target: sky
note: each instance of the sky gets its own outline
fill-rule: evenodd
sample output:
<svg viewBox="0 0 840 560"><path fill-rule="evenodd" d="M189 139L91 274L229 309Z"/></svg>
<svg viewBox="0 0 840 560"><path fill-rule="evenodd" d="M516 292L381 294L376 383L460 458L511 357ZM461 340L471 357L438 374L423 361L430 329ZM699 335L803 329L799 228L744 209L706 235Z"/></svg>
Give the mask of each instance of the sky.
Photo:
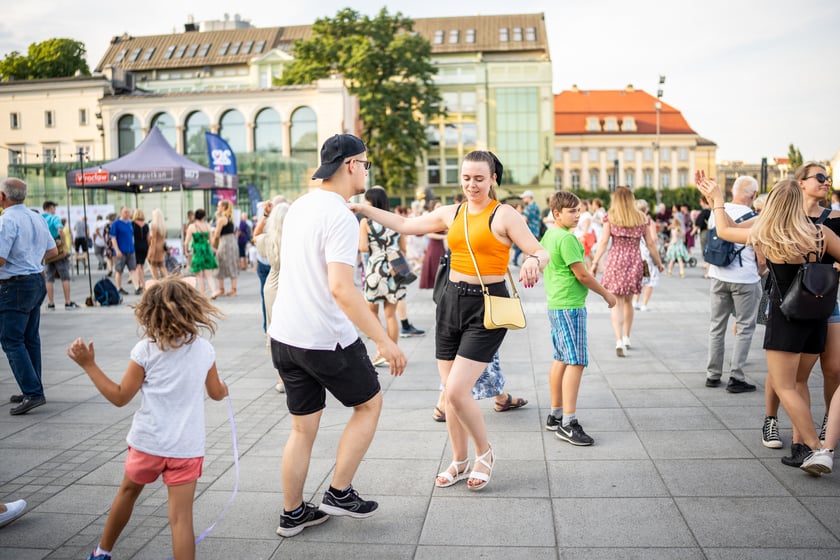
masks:
<svg viewBox="0 0 840 560"><path fill-rule="evenodd" d="M666 76L662 100L680 110L696 133L718 144L717 159L758 164L762 158L786 157L790 143L799 148L805 160L829 160L840 151L840 2L833 0L706 0L702 2L678 0L491 0L453 4L442 0L409 1L397 0L311 0L307 2L201 0L184 7L170 0L145 0L137 4L96 0L29 0L4 11L0 24L0 57L12 51L26 52L29 44L60 36L84 42L91 70L96 67L113 36L125 33L136 36L181 32L190 15L196 21L219 20L237 13L257 27L310 24L317 18L333 16L347 5L365 15L375 16L382 8L414 18L544 12L553 68L554 94L576 85L582 89L621 89L629 84L655 95L660 74Z"/></svg>

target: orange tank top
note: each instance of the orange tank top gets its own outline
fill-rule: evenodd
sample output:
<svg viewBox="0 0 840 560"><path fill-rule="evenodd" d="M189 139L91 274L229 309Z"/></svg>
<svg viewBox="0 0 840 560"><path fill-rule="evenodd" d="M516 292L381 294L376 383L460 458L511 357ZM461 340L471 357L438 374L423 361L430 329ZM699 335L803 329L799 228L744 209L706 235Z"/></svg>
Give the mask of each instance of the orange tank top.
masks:
<svg viewBox="0 0 840 560"><path fill-rule="evenodd" d="M450 268L462 274L476 276L476 271L469 253L465 238L464 225L464 213L467 216L471 247L482 276L500 276L506 273L511 248L498 240L493 234L490 227L490 216L500 203L496 201L491 201L484 210L477 214L469 214L467 204L462 205L448 231L447 240L451 253Z"/></svg>

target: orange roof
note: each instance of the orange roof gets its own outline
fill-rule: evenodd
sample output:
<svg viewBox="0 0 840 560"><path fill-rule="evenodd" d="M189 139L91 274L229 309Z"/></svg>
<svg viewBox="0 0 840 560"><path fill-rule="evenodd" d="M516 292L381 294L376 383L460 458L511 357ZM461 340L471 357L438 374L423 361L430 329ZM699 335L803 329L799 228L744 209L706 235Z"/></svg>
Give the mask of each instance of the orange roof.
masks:
<svg viewBox="0 0 840 560"><path fill-rule="evenodd" d="M655 108L656 98L641 90L635 90L630 86L621 90L566 90L554 96L555 128L555 135L590 134L614 135L619 134L656 134L656 112ZM662 101L660 116L660 134L696 134L678 110ZM586 131L586 118L595 116L599 117L602 125L605 117L609 116L616 117L620 123L626 115L636 118L636 131Z"/></svg>

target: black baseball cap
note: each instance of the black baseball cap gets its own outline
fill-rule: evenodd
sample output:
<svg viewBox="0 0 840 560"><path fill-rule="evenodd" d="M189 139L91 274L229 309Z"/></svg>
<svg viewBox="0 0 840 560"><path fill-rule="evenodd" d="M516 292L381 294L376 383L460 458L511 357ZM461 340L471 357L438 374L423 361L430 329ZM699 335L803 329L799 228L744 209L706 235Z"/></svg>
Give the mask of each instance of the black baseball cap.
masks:
<svg viewBox="0 0 840 560"><path fill-rule="evenodd" d="M312 177L312 179L329 179L343 163L346 158L366 152L366 147L363 141L354 135L348 134L337 134L325 141L320 151L321 164Z"/></svg>

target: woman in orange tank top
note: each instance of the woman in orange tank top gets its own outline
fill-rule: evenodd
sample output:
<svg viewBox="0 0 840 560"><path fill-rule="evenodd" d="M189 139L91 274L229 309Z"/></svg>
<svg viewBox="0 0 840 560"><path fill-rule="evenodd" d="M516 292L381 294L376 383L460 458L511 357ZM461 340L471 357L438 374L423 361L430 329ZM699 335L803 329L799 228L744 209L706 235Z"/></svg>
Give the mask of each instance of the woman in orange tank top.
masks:
<svg viewBox="0 0 840 560"><path fill-rule="evenodd" d="M364 205L350 204L351 209L397 232L408 235L418 235L447 230L449 245L452 252L449 280L436 312L436 358L446 397L447 425L454 461L436 477L436 487L447 487L466 479L469 490L481 490L488 484L492 473L494 459L481 409L471 394L472 387L503 341L506 329L487 330L483 325L483 301L479 279L467 248L464 223L466 219L470 243L484 284L493 295L509 295L504 281L511 244L515 243L527 255L520 268L519 281L526 287L534 287L549 257L515 209L496 200L495 186L502 177L503 166L493 153L479 150L466 155L461 167L461 187L466 199L465 204L441 206L428 214L407 218ZM470 471L469 440L474 444L475 461Z"/></svg>

